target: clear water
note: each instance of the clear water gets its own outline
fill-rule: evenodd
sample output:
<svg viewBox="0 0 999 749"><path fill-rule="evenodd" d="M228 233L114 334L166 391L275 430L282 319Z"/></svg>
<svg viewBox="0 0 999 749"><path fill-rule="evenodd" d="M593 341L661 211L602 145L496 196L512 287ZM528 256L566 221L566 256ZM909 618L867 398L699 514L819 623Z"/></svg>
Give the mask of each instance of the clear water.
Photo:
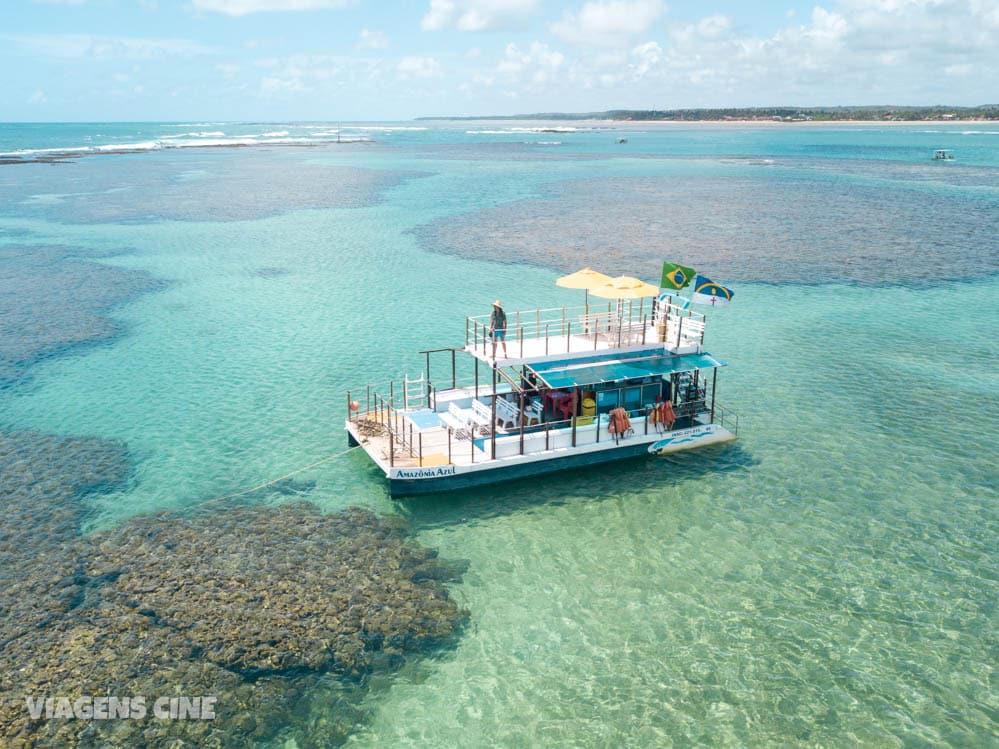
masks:
<svg viewBox="0 0 999 749"><path fill-rule="evenodd" d="M125 488L92 497L87 528L112 526L137 513L193 504L258 484L342 450L345 390L422 368L421 348L462 343L464 315L483 313L498 295L508 309L578 302L577 293L553 286L556 275L585 265L655 278L662 259L688 261L737 291L732 307L709 313L708 349L730 364L720 377L719 398L742 418L738 444L439 497L392 503L374 466L358 451L299 477L316 483L308 498L328 510L355 504L411 517L421 541L471 565L455 592L473 618L456 649L373 683L352 746L611 746L764 745L981 746L998 744L999 461L999 343L999 128L629 128L626 146L604 129L551 133L456 123L444 128L373 131L373 142L303 148L177 149L0 167L0 248L64 247L84 262L145 273L162 285L112 309L116 338L18 363L18 376L0 387L0 428L110 438L127 444L134 474ZM671 208L654 200L657 183L663 195L698 194L683 207L683 250L647 228ZM81 144L79 134L4 128L1 151ZM928 164L934 148L955 148L956 163ZM764 218L751 222L753 194L766 196ZM819 184L834 184L841 199L814 198ZM883 236L910 254L874 250ZM588 205L603 217L578 230ZM739 241L717 248L721 231ZM117 130L100 143L124 142Z"/></svg>

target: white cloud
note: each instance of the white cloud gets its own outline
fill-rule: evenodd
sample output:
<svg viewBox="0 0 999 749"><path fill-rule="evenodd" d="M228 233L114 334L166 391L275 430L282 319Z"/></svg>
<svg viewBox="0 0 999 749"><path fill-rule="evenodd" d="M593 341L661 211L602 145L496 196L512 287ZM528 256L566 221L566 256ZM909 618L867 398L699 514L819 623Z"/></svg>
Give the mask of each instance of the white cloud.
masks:
<svg viewBox="0 0 999 749"><path fill-rule="evenodd" d="M192 0L193 7L198 11L216 12L232 16L240 16L260 12L295 11L308 11L341 8L348 4L349 0Z"/></svg>
<svg viewBox="0 0 999 749"><path fill-rule="evenodd" d="M552 33L567 42L578 45L619 46L629 38L647 31L664 11L662 0L595 0L584 4L577 14L566 12L561 19L550 26Z"/></svg>
<svg viewBox="0 0 999 749"><path fill-rule="evenodd" d="M656 67L664 57L664 53L658 42L650 41L635 47L631 52L631 57L634 61L632 64L632 68L636 76L640 78L645 76L648 72Z"/></svg>
<svg viewBox="0 0 999 749"><path fill-rule="evenodd" d="M434 58L430 57L409 56L402 59L398 64L396 70L406 78L429 78L440 74L440 64Z"/></svg>
<svg viewBox="0 0 999 749"><path fill-rule="evenodd" d="M29 97L28 102L30 104L43 104L48 102L48 98L44 91L38 90Z"/></svg>
<svg viewBox="0 0 999 749"><path fill-rule="evenodd" d="M383 74L387 69L385 62L376 58L352 56L295 54L287 57L259 59L253 64L264 72L253 91L265 100L282 97L292 100L303 100L307 97L314 100L341 95L344 90L350 89L372 91L381 89L384 81Z"/></svg>
<svg viewBox="0 0 999 749"><path fill-rule="evenodd" d="M19 50L38 56L65 59L125 59L142 60L172 57L189 57L212 54L212 50L189 40L177 39L151 39L128 37L113 37L78 34L37 34L33 35L0 35L0 39L11 40Z"/></svg>
<svg viewBox="0 0 999 749"><path fill-rule="evenodd" d="M266 97L277 97L289 94L296 94L304 92L307 88L303 82L297 78L284 78L277 76L266 76L260 79L259 89L262 94Z"/></svg>
<svg viewBox="0 0 999 749"><path fill-rule="evenodd" d="M956 64L947 66L944 69L944 73L949 76L960 77L971 76L974 72L974 67L969 64Z"/></svg>
<svg viewBox="0 0 999 749"><path fill-rule="evenodd" d="M430 7L420 23L424 30L440 30L452 28L462 31L474 32L504 30L519 30L525 28L527 20L537 7L540 0L431 0Z"/></svg>
<svg viewBox="0 0 999 749"><path fill-rule="evenodd" d="M357 48L362 50L367 49L386 49L389 45L389 39L385 34L379 31L372 31L365 28L360 32L357 44Z"/></svg>
<svg viewBox="0 0 999 749"><path fill-rule="evenodd" d="M535 90L552 83L557 79L565 61L564 55L549 48L545 43L533 42L526 51L512 43L507 45L504 57L496 67L496 72L503 77L507 84L515 83L529 89Z"/></svg>
<svg viewBox="0 0 999 749"><path fill-rule="evenodd" d="M982 0L842 0L827 7L816 6L807 21L790 24L768 36L742 35L729 17L714 14L691 23L668 26L667 38L647 41L631 48L629 68L634 88L662 98L658 92L669 91L673 102L665 106L741 106L775 104L804 104L936 103L940 101L983 103L996 97L984 88L974 101L967 101L971 81L995 80L999 75L999 24L992 23L995 6ZM970 81L960 101L955 101L951 82L960 78Z"/></svg>

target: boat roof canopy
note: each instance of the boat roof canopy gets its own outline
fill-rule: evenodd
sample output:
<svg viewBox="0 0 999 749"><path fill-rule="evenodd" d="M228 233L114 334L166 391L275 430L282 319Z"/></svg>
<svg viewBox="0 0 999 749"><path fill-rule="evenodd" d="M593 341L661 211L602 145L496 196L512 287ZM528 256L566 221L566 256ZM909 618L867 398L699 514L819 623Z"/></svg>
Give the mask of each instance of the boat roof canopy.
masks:
<svg viewBox="0 0 999 749"><path fill-rule="evenodd" d="M649 356L647 351L628 356L620 355L611 357L539 362L526 367L551 389L563 389L587 385L604 384L688 371L725 366L725 363L708 354L668 355L658 354Z"/></svg>

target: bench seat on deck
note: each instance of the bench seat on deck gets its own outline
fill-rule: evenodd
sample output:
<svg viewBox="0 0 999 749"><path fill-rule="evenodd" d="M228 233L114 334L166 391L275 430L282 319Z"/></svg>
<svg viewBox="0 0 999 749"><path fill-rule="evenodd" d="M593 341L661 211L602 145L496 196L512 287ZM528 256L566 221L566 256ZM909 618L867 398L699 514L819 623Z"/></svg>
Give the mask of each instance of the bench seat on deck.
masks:
<svg viewBox="0 0 999 749"><path fill-rule="evenodd" d="M471 438L471 433L469 427L469 420L463 417L463 410L452 403L449 407L449 411L438 414L441 422L453 431L456 439L462 440ZM456 415L455 411L459 412Z"/></svg>
<svg viewBox="0 0 999 749"><path fill-rule="evenodd" d="M477 399L472 400L471 419L476 425L480 427L480 432L484 434L490 433L493 428L491 411L489 407Z"/></svg>
<svg viewBox="0 0 999 749"><path fill-rule="evenodd" d="M505 429L513 429L518 426L520 419L519 409L503 398L497 397L496 402L496 421L497 425Z"/></svg>

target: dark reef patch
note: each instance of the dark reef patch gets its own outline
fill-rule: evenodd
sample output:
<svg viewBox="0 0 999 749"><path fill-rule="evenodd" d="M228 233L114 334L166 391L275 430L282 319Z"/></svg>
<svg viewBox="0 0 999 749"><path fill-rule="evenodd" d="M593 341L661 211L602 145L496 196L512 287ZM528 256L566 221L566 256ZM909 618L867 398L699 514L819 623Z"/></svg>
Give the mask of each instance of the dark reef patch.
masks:
<svg viewBox="0 0 999 749"><path fill-rule="evenodd" d="M116 324L105 315L109 309L142 293L158 288L162 285L142 272L99 264L87 260L98 255L60 246L30 245L0 245L0 264L5 269L0 278L0 387L24 375L26 369L40 358L58 353L73 345L109 339L118 333Z"/></svg>
<svg viewBox="0 0 999 749"><path fill-rule="evenodd" d="M651 278L662 259L687 262L716 280L790 282L851 281L867 284L895 283L934 284L942 280L985 276L999 272L999 212L955 192L892 189L835 181L801 180L781 181L739 177L645 177L566 181L550 184L545 198L520 201L441 220L415 231L425 246L432 251L481 259L530 263L568 272L597 261L605 272Z"/></svg>
<svg viewBox="0 0 999 749"><path fill-rule="evenodd" d="M16 170L0 170L0 206L9 205L16 209L16 215L74 223L148 223L160 221L230 221L253 220L305 209L365 207L377 203L381 192L419 173L348 167L319 163L322 147L287 147L280 149L186 149L89 159L61 166L55 175L50 166L35 163ZM141 168L130 169L121 159L141 159Z"/></svg>
<svg viewBox="0 0 999 749"><path fill-rule="evenodd" d="M77 558L66 544L77 537L84 507L77 499L81 493L121 484L129 474L129 462L125 447L119 443L89 438L58 437L31 432L0 433L0 602L0 654L12 642L23 637L30 638L35 630L65 611L82 592Z"/></svg>
<svg viewBox="0 0 999 749"><path fill-rule="evenodd" d="M117 528L86 537L77 535L81 512L80 492L118 484L128 473L123 447L98 440L57 438L31 433L0 435L0 501L4 510L0 548L0 735L10 747L136 747L187 746L248 747L266 738L294 738L302 745L332 746L342 742L363 714L359 707L369 674L397 669L409 655L429 653L453 639L466 615L450 597L442 581L457 579L462 571L411 540L402 520L356 509L325 516L310 503L294 502L275 507L212 503L187 514L165 513L136 517ZM24 698L98 696L128 697L216 696L216 719L207 721L31 719ZM304 710L316 688L336 691L335 713L326 705Z"/></svg>
<svg viewBox="0 0 999 749"><path fill-rule="evenodd" d="M262 267L255 270L252 274L256 277L263 278L277 278L289 275L291 271L287 269L278 267Z"/></svg>

